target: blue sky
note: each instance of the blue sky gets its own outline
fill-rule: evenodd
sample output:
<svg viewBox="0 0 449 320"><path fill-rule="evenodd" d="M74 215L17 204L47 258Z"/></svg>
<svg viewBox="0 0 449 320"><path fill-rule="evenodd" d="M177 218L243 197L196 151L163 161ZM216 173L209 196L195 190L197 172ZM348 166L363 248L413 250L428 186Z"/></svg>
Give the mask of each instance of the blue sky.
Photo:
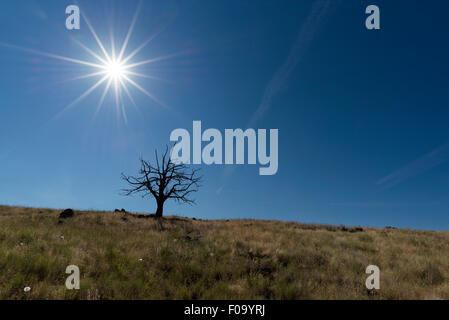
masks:
<svg viewBox="0 0 449 320"><path fill-rule="evenodd" d="M388 225L422 229L449 229L449 99L448 95L449 49L446 17L449 7L447 1L173 1L144 1L127 49L128 54L153 34L158 35L132 59L136 61L179 53L183 54L140 67L139 71L159 79L138 78L139 84L160 99L167 107L157 104L137 89L130 89L137 107L125 99L127 123L116 112L113 95L107 95L103 107L94 119L95 110L103 90L99 88L78 104L60 114L62 110L98 80L94 78L66 81L86 73L89 68L23 50L19 47L85 60L93 60L73 39L81 42L96 52L101 52L83 19L80 30L67 31L65 27L65 9L72 1L13 0L0 2L0 100L0 204L42 207L113 210L122 207L135 211L153 212L156 204L150 199L121 197L121 172L132 174L138 169L140 155L151 160L155 149L168 144L171 131L177 128L191 129L193 120L201 120L204 128L252 128L279 129L279 172L273 176L258 176L258 165L244 165L230 169L224 166L205 166L203 187L197 195L197 205L190 207L168 203L165 212L185 216L214 219L252 218L384 227ZM125 37L137 7L138 1L92 1L79 1L80 9L87 15L101 40L109 48L111 27L119 47ZM370 4L379 5L381 12L381 30L369 31L365 28L365 8Z"/></svg>

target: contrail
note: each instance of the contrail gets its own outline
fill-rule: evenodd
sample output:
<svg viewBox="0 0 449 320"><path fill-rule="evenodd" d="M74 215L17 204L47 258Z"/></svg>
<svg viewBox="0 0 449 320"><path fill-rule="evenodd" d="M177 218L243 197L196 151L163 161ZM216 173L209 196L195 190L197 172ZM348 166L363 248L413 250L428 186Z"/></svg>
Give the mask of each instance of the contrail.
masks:
<svg viewBox="0 0 449 320"><path fill-rule="evenodd" d="M425 172L449 160L449 143L446 144L419 158L396 171L378 180L376 184L384 189L388 189L398 184L407 179Z"/></svg>
<svg viewBox="0 0 449 320"><path fill-rule="evenodd" d="M321 24L323 19L329 10L331 0L317 0L313 5L310 13L299 31L295 42L288 56L284 62L276 72L268 84L263 94L261 103L251 118L248 127L252 127L263 115L271 107L273 98L281 89L304 55L311 43Z"/></svg>
<svg viewBox="0 0 449 320"><path fill-rule="evenodd" d="M271 107L274 96L279 93L285 82L287 82L290 75L295 69L306 52L319 28L323 23L324 17L328 14L331 4L331 0L316 0L313 4L310 12L305 21L299 30L296 40L291 49L289 54L281 66L277 70L272 78L267 85L262 97L261 103L253 114L248 123L247 128L252 128L257 122ZM217 193L221 193L225 184L234 171L235 167L226 167L223 176L224 183L217 191ZM340 2L335 0L333 4L339 3Z"/></svg>

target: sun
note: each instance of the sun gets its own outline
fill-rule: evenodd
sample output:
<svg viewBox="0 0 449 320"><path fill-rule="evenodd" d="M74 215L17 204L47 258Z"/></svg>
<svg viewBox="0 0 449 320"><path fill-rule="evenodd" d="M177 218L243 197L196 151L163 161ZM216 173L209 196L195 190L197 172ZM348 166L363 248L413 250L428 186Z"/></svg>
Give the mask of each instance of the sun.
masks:
<svg viewBox="0 0 449 320"><path fill-rule="evenodd" d="M95 91L99 87L104 86L99 102L95 109L94 117L98 114L104 103L106 97L111 91L114 97L116 109L118 113L122 115L125 122L127 122L124 100L123 96L126 95L131 103L137 107L130 90L131 87L139 91L147 96L160 105L167 108L168 107L139 84L136 78L159 79L139 70L140 67L183 54L182 52L156 57L141 61L133 61L137 54L153 40L157 34L153 34L145 41L132 51L127 53L128 45L134 29L140 10L142 2L140 2L133 17L129 28L120 50L116 50L116 46L113 32L110 33L111 39L109 50L107 50L105 46L98 36L84 12L81 13L90 31L98 46L98 50L93 50L81 42L72 37L72 40L88 53L90 54L91 60L82 60L78 59L18 46L0 43L1 45L18 49L39 55L92 68L92 72L67 80L63 82L91 78L95 77L99 78L96 82L72 102L59 112L56 117L79 103Z"/></svg>
<svg viewBox="0 0 449 320"><path fill-rule="evenodd" d="M99 77L98 81L84 92L74 101L61 111L61 113L77 104L84 99L99 87L104 84L104 89L96 109L94 116L96 116L100 110L108 93L111 91L115 99L116 111L122 115L126 123L127 121L123 98L124 93L136 108L137 106L132 96L128 86L136 89L147 96L160 105L167 107L162 102L136 82L135 77L157 79L149 75L140 72L135 68L172 57L179 54L173 54L132 63L132 59L153 39L155 35L152 36L130 53L125 55L131 36L133 32L140 9L141 3L139 5L133 18L127 34L120 49L116 51L115 42L112 32L110 50L107 50L84 13L82 15L98 46L101 51L96 52L80 42L74 39L76 43L91 55L96 60L90 61L86 61L49 54L45 55L55 58L64 60L93 68L93 72L83 75L71 80L83 79L93 77Z"/></svg>
<svg viewBox="0 0 449 320"><path fill-rule="evenodd" d="M109 79L118 80L123 80L123 78L125 74L125 68L123 65L123 64L118 61L113 61L111 62L106 64L106 73Z"/></svg>

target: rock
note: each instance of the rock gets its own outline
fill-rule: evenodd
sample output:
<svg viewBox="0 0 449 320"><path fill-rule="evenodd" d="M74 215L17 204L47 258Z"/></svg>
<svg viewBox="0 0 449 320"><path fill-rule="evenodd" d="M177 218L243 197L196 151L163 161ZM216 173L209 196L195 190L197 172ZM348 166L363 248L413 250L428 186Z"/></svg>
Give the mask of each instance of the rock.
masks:
<svg viewBox="0 0 449 320"><path fill-rule="evenodd" d="M31 289L30 287L25 287L24 290L24 292L28 292L32 290Z"/></svg>
<svg viewBox="0 0 449 320"><path fill-rule="evenodd" d="M187 236L184 237L184 240L190 242L199 241L199 238L197 237L191 237L187 235Z"/></svg>
<svg viewBox="0 0 449 320"><path fill-rule="evenodd" d="M64 211L60 213L59 218L61 219L72 218L74 215L74 211L71 209L68 209L64 210Z"/></svg>

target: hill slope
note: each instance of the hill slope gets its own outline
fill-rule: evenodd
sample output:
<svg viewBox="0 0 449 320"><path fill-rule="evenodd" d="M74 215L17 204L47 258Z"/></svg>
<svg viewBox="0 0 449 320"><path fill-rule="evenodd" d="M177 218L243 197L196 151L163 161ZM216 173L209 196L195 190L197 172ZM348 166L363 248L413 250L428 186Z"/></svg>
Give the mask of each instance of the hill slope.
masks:
<svg viewBox="0 0 449 320"><path fill-rule="evenodd" d="M7 299L400 299L449 299L449 232L441 232L364 228L360 230L340 227L269 221L235 220L227 221L204 221L173 217L165 218L161 224L154 220L129 216L125 221L121 213L101 212L79 212L75 217L58 222L58 211L43 209L0 207L0 299ZM365 289L365 268L372 263L381 269L381 289L374 292ZM81 290L70 290L65 289L66 266L76 264L81 270ZM31 291L24 293L25 286L31 287Z"/></svg>

